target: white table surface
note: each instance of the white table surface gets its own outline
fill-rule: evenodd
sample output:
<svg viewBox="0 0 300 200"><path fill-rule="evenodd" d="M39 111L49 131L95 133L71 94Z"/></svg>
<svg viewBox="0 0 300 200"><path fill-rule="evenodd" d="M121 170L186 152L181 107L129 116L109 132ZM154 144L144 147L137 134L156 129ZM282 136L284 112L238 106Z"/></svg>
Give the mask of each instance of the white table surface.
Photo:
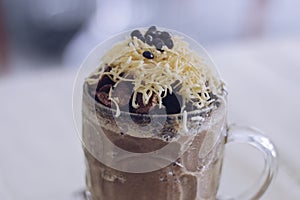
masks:
<svg viewBox="0 0 300 200"><path fill-rule="evenodd" d="M75 76L75 72L68 70L47 70L28 75L20 74L0 79L0 200L68 200L75 199L75 193L84 188L84 161L80 142L75 132L72 116L71 102L72 94L72 87ZM229 121L254 126L264 131L274 142L279 150L280 160L280 166L278 176L262 199L283 200L281 199L295 200L300 199L300 144L299 120L300 112L299 100L300 96L300 38L289 38L289 39L261 41L252 41L207 49L217 64L229 91ZM263 163L262 158L258 152L252 148L244 145L227 145L220 192L233 195L253 184L260 174Z"/></svg>

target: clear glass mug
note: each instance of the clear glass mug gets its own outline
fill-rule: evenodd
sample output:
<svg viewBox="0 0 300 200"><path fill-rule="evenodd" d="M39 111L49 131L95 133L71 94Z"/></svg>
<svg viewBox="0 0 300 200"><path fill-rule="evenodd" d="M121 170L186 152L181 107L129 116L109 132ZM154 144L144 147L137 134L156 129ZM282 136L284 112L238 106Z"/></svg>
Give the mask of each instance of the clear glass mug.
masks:
<svg viewBox="0 0 300 200"><path fill-rule="evenodd" d="M259 199L267 189L277 171L277 152L270 139L257 130L247 127L227 125L227 113L226 92L218 100L218 108L210 112L196 110L182 114L175 114L171 115L163 114L158 115L154 114L142 115L121 111L120 116L116 117L116 110L105 106L95 101L95 86L87 84L85 80L99 65L101 56L114 44L122 40L129 35L130 30L112 37L99 45L92 51L84 62L78 73L74 86L73 101L74 118L83 146L86 162L87 199L96 200L154 200L191 200L214 199L226 199L217 196L222 169L223 156L225 144L232 143L245 143L253 146L262 152L265 160L264 174L254 188L244 192L239 196L227 199ZM189 43L191 48L204 58L209 66L215 66L205 50L195 41L181 33L171 30L167 30L173 34L181 36ZM219 76L215 68L215 75ZM170 136L180 135L174 138Z"/></svg>

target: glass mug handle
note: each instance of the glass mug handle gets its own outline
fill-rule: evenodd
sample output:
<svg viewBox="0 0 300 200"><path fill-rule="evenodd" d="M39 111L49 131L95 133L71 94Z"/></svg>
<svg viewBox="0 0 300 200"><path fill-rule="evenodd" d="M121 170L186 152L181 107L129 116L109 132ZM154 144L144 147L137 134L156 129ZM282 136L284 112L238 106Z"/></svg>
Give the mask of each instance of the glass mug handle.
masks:
<svg viewBox="0 0 300 200"><path fill-rule="evenodd" d="M265 136L259 131L253 128L243 126L235 125L230 125L227 131L228 136L226 143L245 143L251 145L259 150L263 153L264 161L264 166L263 175L260 177L259 182L241 194L235 197L219 197L218 200L256 200L260 198L264 193L272 181L277 172L278 166L277 156L277 152L275 147L273 143Z"/></svg>

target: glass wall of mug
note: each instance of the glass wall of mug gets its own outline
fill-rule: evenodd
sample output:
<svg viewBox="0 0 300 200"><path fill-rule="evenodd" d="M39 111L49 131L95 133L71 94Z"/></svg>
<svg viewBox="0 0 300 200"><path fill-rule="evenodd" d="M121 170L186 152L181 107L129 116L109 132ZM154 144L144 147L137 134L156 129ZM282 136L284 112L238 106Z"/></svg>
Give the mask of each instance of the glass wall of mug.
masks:
<svg viewBox="0 0 300 200"><path fill-rule="evenodd" d="M83 129L82 136L87 168L87 187L92 199L108 199L112 200L119 199L126 200L137 199L162 199L166 200L203 199L214 199L217 193L220 177L226 133L226 101L225 96L220 98L209 108L205 110L196 110L173 115L149 113L148 115L140 115L121 111L120 115L116 117L116 110L104 106L94 100L93 91L86 84L84 88L83 103Z"/></svg>

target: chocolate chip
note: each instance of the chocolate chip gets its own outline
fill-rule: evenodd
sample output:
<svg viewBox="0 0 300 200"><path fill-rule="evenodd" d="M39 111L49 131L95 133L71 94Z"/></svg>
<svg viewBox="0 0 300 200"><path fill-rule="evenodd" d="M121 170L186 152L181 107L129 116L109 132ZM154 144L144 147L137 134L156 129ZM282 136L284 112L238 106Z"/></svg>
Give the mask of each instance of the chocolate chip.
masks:
<svg viewBox="0 0 300 200"><path fill-rule="evenodd" d="M112 86L112 84L107 84L103 86L99 89L99 92L102 92L109 93L110 89Z"/></svg>
<svg viewBox="0 0 300 200"><path fill-rule="evenodd" d="M160 31L156 31L156 36L160 38L161 38L161 36L162 32Z"/></svg>
<svg viewBox="0 0 300 200"><path fill-rule="evenodd" d="M132 106L133 94L131 97L129 105L129 112L131 113L142 114L140 115L130 115L130 116L133 121L141 126L143 126L148 124L151 122L151 118L148 116L143 114L147 114L151 111L150 110L154 105L154 97L152 96L148 104L146 105L143 104L142 93L138 93L136 99L136 103L140 106L137 108L133 108ZM156 97L155 99L157 99Z"/></svg>
<svg viewBox="0 0 300 200"><path fill-rule="evenodd" d="M153 59L154 58L154 54L153 56L152 52L148 51L144 51L146 52L143 52L143 56L148 59Z"/></svg>
<svg viewBox="0 0 300 200"><path fill-rule="evenodd" d="M152 36L150 37L155 38L157 37L157 28L155 26L151 26L146 32L145 35L145 39L147 35L148 36Z"/></svg>
<svg viewBox="0 0 300 200"><path fill-rule="evenodd" d="M97 93L100 89L101 88L105 85L114 85L115 83L109 76L105 75L103 75L99 81L96 89L96 91ZM108 67L105 68L104 72L108 72L111 71L112 68L108 66Z"/></svg>
<svg viewBox="0 0 300 200"><path fill-rule="evenodd" d="M139 30L135 30L131 32L131 37L134 38L135 37L139 39L144 42L145 42L145 39L141 32Z"/></svg>
<svg viewBox="0 0 300 200"><path fill-rule="evenodd" d="M148 114L159 114L159 112L157 109L158 99L156 94L153 94L150 99L149 103L146 105L143 104L142 95L142 93L138 93L136 98L136 102L139 106L137 109L133 108L131 103L132 101L132 97L129 105L129 109L130 113L135 113L140 115L130 115L131 119L139 125L141 126L145 126L151 123L151 117L148 116Z"/></svg>
<svg viewBox="0 0 300 200"><path fill-rule="evenodd" d="M175 114L180 113L181 109L181 105L182 99L181 101L180 95L177 95L173 92L172 94L168 93L167 96L162 99L162 101L163 105L167 108L166 109L167 114Z"/></svg>
<svg viewBox="0 0 300 200"><path fill-rule="evenodd" d="M162 40L159 38L154 38L153 40L153 44L156 48L157 50L161 50L164 44Z"/></svg>
<svg viewBox="0 0 300 200"><path fill-rule="evenodd" d="M106 72L112 71L110 70L113 69L109 66L106 66L105 70L103 71Z"/></svg>
<svg viewBox="0 0 300 200"><path fill-rule="evenodd" d="M132 37L137 37L137 38L141 36L142 35L140 31L139 30L135 30L131 32L131 37L134 38Z"/></svg>
<svg viewBox="0 0 300 200"><path fill-rule="evenodd" d="M162 35L160 36L163 40L171 38L171 36L168 32L164 31L160 34Z"/></svg>
<svg viewBox="0 0 300 200"><path fill-rule="evenodd" d="M157 30L156 26L151 26L152 27L149 27L148 31L151 32L149 31L153 32L157 31Z"/></svg>
<svg viewBox="0 0 300 200"><path fill-rule="evenodd" d="M110 77L106 75L102 76L103 77L99 80L98 85L96 91L99 91L100 88L105 85L109 84L113 85L114 83L114 81L110 79Z"/></svg>
<svg viewBox="0 0 300 200"><path fill-rule="evenodd" d="M151 46L153 43L152 44L153 38L150 34L146 35L145 36L145 42L149 45Z"/></svg>
<svg viewBox="0 0 300 200"><path fill-rule="evenodd" d="M172 49L174 45L172 40L173 39L169 38L164 40L164 44L170 49Z"/></svg>
<svg viewBox="0 0 300 200"><path fill-rule="evenodd" d="M113 86L110 84L108 84L103 86L98 90L100 91L97 91L95 99L99 102L106 106L109 106L110 108L111 102L109 99L109 95L108 94L110 90L110 88Z"/></svg>
<svg viewBox="0 0 300 200"><path fill-rule="evenodd" d="M146 32L144 37L147 38L145 37L150 36L153 38L151 39L157 38L157 36L156 32L148 31Z"/></svg>
<svg viewBox="0 0 300 200"><path fill-rule="evenodd" d="M96 95L98 102L99 102L106 106L110 107L111 103L112 102L108 99L109 97L108 93L102 92L97 92Z"/></svg>
<svg viewBox="0 0 300 200"><path fill-rule="evenodd" d="M150 110L150 109L154 108L154 107L157 103L157 96L158 95L154 94L150 97L149 103L145 105L143 103L142 93L137 93L136 99L136 103L140 106L137 108L133 108L132 105L132 96L131 98L129 107L129 111L132 113L144 114L148 114Z"/></svg>

